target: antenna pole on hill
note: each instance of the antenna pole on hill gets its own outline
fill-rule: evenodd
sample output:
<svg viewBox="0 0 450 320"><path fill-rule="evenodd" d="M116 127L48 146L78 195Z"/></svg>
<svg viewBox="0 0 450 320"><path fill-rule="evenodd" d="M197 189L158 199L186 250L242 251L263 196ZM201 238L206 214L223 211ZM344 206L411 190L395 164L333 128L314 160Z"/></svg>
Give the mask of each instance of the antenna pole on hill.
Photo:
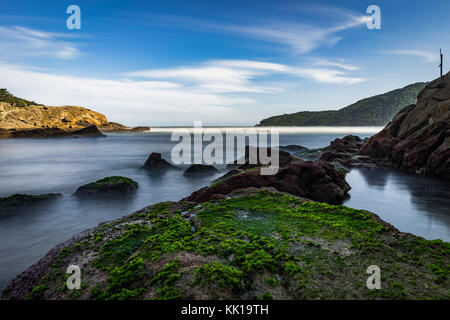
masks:
<svg viewBox="0 0 450 320"><path fill-rule="evenodd" d="M443 72L443 56L441 48L440 51L440 66L439 64L440 70L440 75L442 78Z"/></svg>

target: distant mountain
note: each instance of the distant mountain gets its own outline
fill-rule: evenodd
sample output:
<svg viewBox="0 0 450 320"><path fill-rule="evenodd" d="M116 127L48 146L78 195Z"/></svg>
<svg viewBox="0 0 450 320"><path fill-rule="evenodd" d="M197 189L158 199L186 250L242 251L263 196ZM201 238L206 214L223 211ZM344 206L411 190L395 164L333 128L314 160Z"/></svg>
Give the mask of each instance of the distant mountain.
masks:
<svg viewBox="0 0 450 320"><path fill-rule="evenodd" d="M0 89L0 102L4 102L8 103L13 106L22 107L33 105L35 105L40 106L41 104L36 103L36 102L16 97L12 94L7 90L7 89L4 88Z"/></svg>
<svg viewBox="0 0 450 320"><path fill-rule="evenodd" d="M417 94L426 86L427 82L420 82L382 94L360 100L357 102L341 109L337 110L317 111L319 112L304 111L290 114L286 114L275 116L262 120L258 126L382 126L386 125L399 110L407 105L414 104L417 99Z"/></svg>

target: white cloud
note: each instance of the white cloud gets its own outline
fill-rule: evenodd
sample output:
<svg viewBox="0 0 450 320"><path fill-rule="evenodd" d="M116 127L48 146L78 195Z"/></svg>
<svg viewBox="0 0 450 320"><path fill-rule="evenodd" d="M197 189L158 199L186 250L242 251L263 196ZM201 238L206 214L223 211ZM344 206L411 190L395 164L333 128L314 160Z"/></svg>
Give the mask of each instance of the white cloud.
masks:
<svg viewBox="0 0 450 320"><path fill-rule="evenodd" d="M104 79L81 77L63 76L21 68L16 66L0 63L0 87L8 88L15 95L33 100L49 105L78 105L89 108L107 115L109 120L131 124L180 123L189 124L195 120L232 122L240 116L233 106L252 103L254 100L244 97L234 97L198 91L183 87L176 83L156 81L108 80Z"/></svg>
<svg viewBox="0 0 450 320"><path fill-rule="evenodd" d="M64 60L69 59L73 59L79 57L82 53L76 44L67 40L67 38L71 38L72 36L65 34L48 32L17 26L8 27L0 26L0 50L2 58L14 58L22 56L41 56Z"/></svg>
<svg viewBox="0 0 450 320"><path fill-rule="evenodd" d="M384 53L402 55L414 56L419 57L425 59L426 62L435 62L439 60L439 56L438 54L434 54L426 51L420 50L404 49L406 50L387 50L382 52Z"/></svg>
<svg viewBox="0 0 450 320"><path fill-rule="evenodd" d="M315 65L328 66L335 67L346 70L353 71L355 71L361 69L357 66L340 62L331 61L327 59L317 58L311 59Z"/></svg>
<svg viewBox="0 0 450 320"><path fill-rule="evenodd" d="M189 124L196 120L202 120L206 123L251 123L255 121L253 109L264 103L264 99L260 100L258 94L278 94L282 100L281 92L287 87L271 80L271 76L280 75L287 77L283 80L300 87L302 83L294 78L302 78L323 84L354 84L364 80L359 78L348 76L345 71L339 71L330 69L301 67L262 61L240 60L211 60L195 66L143 70L126 73L121 80L113 80L97 78L56 75L50 71L21 67L0 62L0 87L8 88L15 95L50 105L78 105L90 108L106 115L110 121L122 122L129 125L182 124ZM271 86L261 85L269 80Z"/></svg>
<svg viewBox="0 0 450 320"><path fill-rule="evenodd" d="M331 69L291 66L275 63L245 60L213 60L197 66L168 68L166 69L153 69L137 71L126 73L126 77L139 77L153 79L171 79L199 89L223 93L229 92L266 93L273 93L282 91L282 88L258 86L254 82L256 79L275 74L281 74L300 77L312 80L320 83L343 84L352 84L364 81L364 79L355 77L350 77L343 71L339 71ZM317 64L339 67L348 71L360 69L355 66L331 62L327 60L318 60Z"/></svg>

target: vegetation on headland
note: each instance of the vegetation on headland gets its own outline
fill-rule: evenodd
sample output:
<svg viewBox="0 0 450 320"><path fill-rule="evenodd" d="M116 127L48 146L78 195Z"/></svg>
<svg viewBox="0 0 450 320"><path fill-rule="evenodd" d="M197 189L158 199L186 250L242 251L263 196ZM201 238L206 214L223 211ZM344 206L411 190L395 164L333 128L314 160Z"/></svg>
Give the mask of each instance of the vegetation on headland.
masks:
<svg viewBox="0 0 450 320"><path fill-rule="evenodd" d="M315 112L305 111L289 114L285 114L271 117L260 121L260 126L382 126L387 124L398 111L405 106L415 103L420 90L424 88L427 82L420 82L382 94L363 99L342 109L336 110L319 111Z"/></svg>
<svg viewBox="0 0 450 320"><path fill-rule="evenodd" d="M39 104L33 101L30 101L25 99L19 98L10 93L7 89L1 87L0 92L0 102L5 102L10 104L14 106L23 107L33 105L41 106L43 104Z"/></svg>
<svg viewBox="0 0 450 320"><path fill-rule="evenodd" d="M366 211L314 202L308 202L296 197L263 189L258 191L238 190L227 199L215 200L198 205L188 202L166 202L157 204L110 223L101 225L86 236L59 251L46 273L28 295L28 299L213 299L221 298L246 299L448 299L448 281L450 244L439 240L429 241L413 235L400 232ZM81 290L68 290L66 284L66 267L71 264L78 264L82 271ZM367 269L371 265L378 265L381 270L381 290L370 290L366 287Z"/></svg>

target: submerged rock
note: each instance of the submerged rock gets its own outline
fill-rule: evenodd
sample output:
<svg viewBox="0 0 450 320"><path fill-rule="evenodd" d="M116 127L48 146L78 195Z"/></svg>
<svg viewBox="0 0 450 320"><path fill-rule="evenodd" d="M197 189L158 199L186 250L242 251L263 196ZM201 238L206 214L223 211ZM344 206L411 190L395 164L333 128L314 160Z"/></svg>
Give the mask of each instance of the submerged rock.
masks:
<svg viewBox="0 0 450 320"><path fill-rule="evenodd" d="M111 177L107 177L91 183L81 186L76 190L75 194L83 196L95 196L109 194L124 194L134 192L138 188L138 184L130 178L118 176L113 176Z"/></svg>
<svg viewBox="0 0 450 320"><path fill-rule="evenodd" d="M157 153L153 152L149 156L144 164L142 168L147 169L157 170L168 169L175 169L178 167L176 167L164 159L162 157L161 153Z"/></svg>
<svg viewBox="0 0 450 320"><path fill-rule="evenodd" d="M33 195L23 194L16 194L6 197L0 198L0 215L11 212L16 211L23 208L33 206L41 203L48 202L62 195L59 193L48 193L46 194Z"/></svg>
<svg viewBox="0 0 450 320"><path fill-rule="evenodd" d="M192 177L197 176L203 176L215 174L216 173L220 171L218 169L211 165L195 164L191 164L185 171L183 175L186 176Z"/></svg>
<svg viewBox="0 0 450 320"><path fill-rule="evenodd" d="M422 173L438 176L442 178L450 178L450 72L444 76L429 83L418 95L417 103L404 107L382 131L372 137L361 147L360 154L372 157L380 163L393 166L407 172Z"/></svg>
<svg viewBox="0 0 450 320"><path fill-rule="evenodd" d="M449 264L450 244L439 240L430 241L399 231L370 212L315 202L267 189L240 189L228 195L227 199L216 199L198 206L189 202L163 202L142 209L128 216L102 224L79 234L49 251L47 255L15 278L2 293L2 299L78 300L97 299L101 300L152 299L357 299L448 299L448 276L445 270ZM80 290L70 290L64 285L67 281L66 270L70 264L76 264L82 269L82 285ZM367 290L367 267L378 263L382 267L382 285L380 290Z"/></svg>

